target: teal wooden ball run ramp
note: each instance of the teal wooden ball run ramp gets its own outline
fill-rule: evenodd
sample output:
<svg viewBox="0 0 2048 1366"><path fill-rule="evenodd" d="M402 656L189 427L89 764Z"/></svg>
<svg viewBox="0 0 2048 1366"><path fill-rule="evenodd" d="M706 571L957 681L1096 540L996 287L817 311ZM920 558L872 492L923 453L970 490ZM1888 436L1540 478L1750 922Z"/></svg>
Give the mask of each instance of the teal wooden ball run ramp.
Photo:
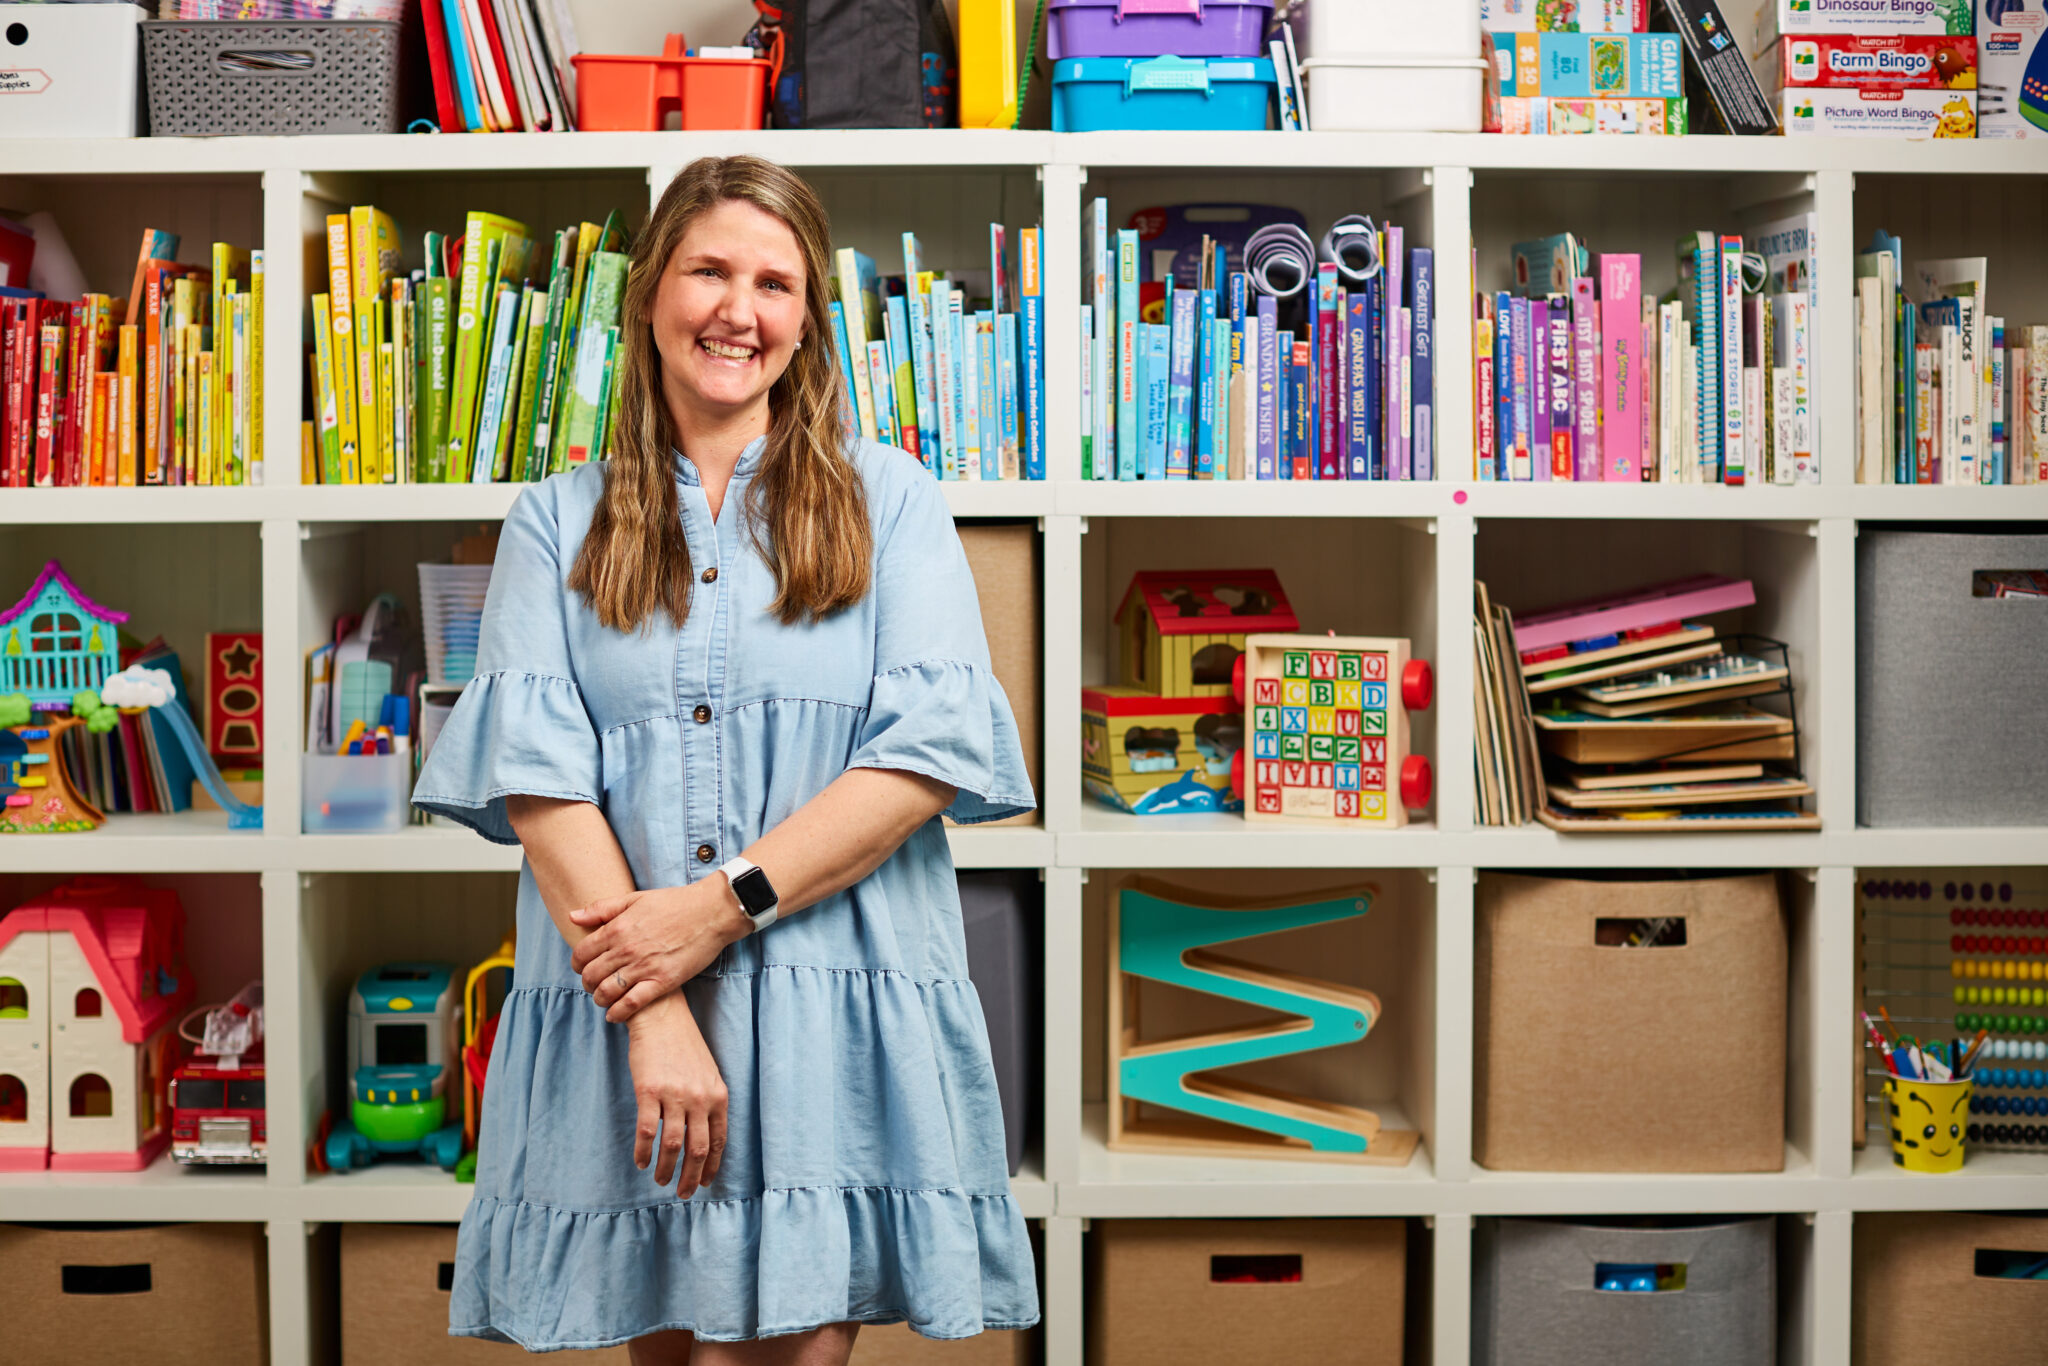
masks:
<svg viewBox="0 0 2048 1366"><path fill-rule="evenodd" d="M1420 1139L1416 1132L1383 1128L1377 1113L1347 1104L1293 1093L1252 1081L1206 1075L1222 1069L1363 1041L1382 1014L1379 999L1369 990L1246 962L1214 951L1213 945L1362 917L1378 896L1377 887L1362 885L1301 897L1235 898L1201 895L1142 878L1111 895L1109 929L1109 1146L1112 1150L1406 1164ZM1276 1012L1280 1018L1239 1027L1147 1040L1139 1030L1144 982L1163 983Z"/></svg>

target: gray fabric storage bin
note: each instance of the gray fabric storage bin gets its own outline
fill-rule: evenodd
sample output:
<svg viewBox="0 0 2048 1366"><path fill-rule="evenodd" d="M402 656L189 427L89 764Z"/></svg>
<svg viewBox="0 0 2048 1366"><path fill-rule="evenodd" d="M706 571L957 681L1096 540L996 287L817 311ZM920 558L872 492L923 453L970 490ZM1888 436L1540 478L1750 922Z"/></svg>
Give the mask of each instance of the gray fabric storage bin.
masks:
<svg viewBox="0 0 2048 1366"><path fill-rule="evenodd" d="M1603 1366L1651 1362L1659 1366L1774 1366L1777 1331L1775 1295L1776 1220L1765 1217L1681 1227L1646 1228L1528 1219L1482 1219L1474 1232L1473 1366ZM1596 1266L1603 1264L1684 1264L1684 1289L1653 1292L1600 1291L1595 1284Z"/></svg>
<svg viewBox="0 0 2048 1366"><path fill-rule="evenodd" d="M2048 570L2048 536L1866 528L1859 533L1857 557L1857 819L1866 826L1984 826L2048 824L2048 729L2039 724L2040 694L2048 672L2048 599L1973 597L1973 577L1978 570Z"/></svg>
<svg viewBox="0 0 2048 1366"><path fill-rule="evenodd" d="M1042 886L1035 871L976 871L957 874L969 970L985 1015L1005 1127L1009 1173L1016 1176L1037 1118L1039 1099L1042 981L1040 950L1042 939Z"/></svg>

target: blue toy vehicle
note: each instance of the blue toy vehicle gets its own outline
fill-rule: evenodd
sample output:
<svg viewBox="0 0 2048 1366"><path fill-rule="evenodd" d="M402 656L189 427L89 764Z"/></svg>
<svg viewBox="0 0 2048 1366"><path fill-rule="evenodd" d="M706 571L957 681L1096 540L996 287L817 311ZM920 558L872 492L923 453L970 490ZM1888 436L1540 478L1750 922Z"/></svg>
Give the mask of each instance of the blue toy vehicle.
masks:
<svg viewBox="0 0 2048 1366"><path fill-rule="evenodd" d="M324 1142L327 1164L336 1172L368 1164L379 1154L418 1153L452 1172L463 1152L463 1133L458 1104L451 1107L450 1096L456 1094L461 1003L453 965L439 962L395 962L372 969L360 976L350 996L347 1042L350 1099L348 1120L337 1123Z"/></svg>

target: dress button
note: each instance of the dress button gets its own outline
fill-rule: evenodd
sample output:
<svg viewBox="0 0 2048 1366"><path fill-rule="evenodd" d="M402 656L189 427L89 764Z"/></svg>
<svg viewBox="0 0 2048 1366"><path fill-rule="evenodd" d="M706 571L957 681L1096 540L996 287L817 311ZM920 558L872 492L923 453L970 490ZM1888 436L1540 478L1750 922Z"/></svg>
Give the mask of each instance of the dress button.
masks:
<svg viewBox="0 0 2048 1366"><path fill-rule="evenodd" d="M718 577L718 571L716 567L706 568L702 573L701 579L705 584L715 583Z"/></svg>
<svg viewBox="0 0 2048 1366"><path fill-rule="evenodd" d="M711 718L711 709L706 704L700 704L693 710L693 719L700 724L708 723Z"/></svg>
<svg viewBox="0 0 2048 1366"><path fill-rule="evenodd" d="M711 844L701 844L696 851L696 857L700 863L709 863L716 857L715 850Z"/></svg>

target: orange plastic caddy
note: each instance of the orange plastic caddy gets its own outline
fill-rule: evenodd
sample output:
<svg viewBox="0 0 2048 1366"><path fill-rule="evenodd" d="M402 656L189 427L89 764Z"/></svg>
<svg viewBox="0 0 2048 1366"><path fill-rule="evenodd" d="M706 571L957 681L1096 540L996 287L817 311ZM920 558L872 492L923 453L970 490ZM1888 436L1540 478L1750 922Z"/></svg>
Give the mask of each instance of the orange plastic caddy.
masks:
<svg viewBox="0 0 2048 1366"><path fill-rule="evenodd" d="M669 34L660 57L629 55L578 55L573 58L577 72L577 127L583 131L660 131L668 113L678 113L684 131L762 128L765 105L773 64L766 60L688 58L683 35Z"/></svg>

